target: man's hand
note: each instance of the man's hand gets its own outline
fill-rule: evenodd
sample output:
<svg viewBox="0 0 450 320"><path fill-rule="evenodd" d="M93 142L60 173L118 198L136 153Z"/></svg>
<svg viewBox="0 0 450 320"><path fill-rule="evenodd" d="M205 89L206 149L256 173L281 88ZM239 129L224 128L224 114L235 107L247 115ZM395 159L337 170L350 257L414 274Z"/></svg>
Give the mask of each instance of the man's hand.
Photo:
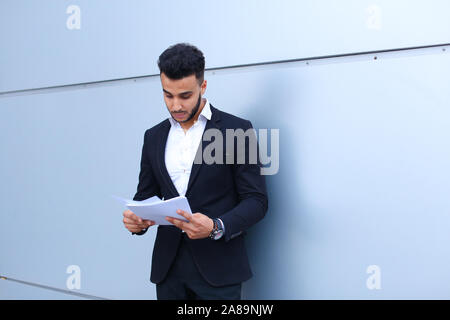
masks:
<svg viewBox="0 0 450 320"><path fill-rule="evenodd" d="M123 212L123 217L124 215L123 222L124 224L126 229L127 229L131 232L137 233L141 231L144 229L149 227L155 224L155 222L154 221L142 219L136 215L130 210L127 210Z"/></svg>
<svg viewBox="0 0 450 320"><path fill-rule="evenodd" d="M212 231L214 227L214 223L212 219L202 213L198 213L190 214L182 210L177 210L177 213L187 219L189 222L174 218L170 217L166 217L166 220L182 230L184 230L190 239L202 239L208 237Z"/></svg>

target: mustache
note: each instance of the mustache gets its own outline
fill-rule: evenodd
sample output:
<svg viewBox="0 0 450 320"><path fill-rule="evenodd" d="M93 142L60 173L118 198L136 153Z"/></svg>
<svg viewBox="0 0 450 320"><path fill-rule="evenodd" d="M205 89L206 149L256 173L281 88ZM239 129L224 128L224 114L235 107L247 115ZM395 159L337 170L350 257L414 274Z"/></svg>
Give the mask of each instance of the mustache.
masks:
<svg viewBox="0 0 450 320"><path fill-rule="evenodd" d="M193 110L189 111L175 111L171 112L173 118L175 115L184 114L188 114L188 119L187 119L182 122L187 122L191 120L194 117L198 110L201 103L201 94L199 94L198 100L196 105Z"/></svg>

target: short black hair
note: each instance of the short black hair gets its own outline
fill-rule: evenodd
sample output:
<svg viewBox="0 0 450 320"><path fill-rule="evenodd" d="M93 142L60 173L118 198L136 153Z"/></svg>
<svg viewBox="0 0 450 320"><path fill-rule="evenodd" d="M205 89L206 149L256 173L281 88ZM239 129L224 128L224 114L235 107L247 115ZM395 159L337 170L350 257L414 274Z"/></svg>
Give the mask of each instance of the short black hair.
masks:
<svg viewBox="0 0 450 320"><path fill-rule="evenodd" d="M158 62L158 66L160 70L160 73L164 73L168 78L177 80L194 74L200 85L202 83L204 78L205 60L202 52L196 47L187 43L179 43L168 47L159 57Z"/></svg>

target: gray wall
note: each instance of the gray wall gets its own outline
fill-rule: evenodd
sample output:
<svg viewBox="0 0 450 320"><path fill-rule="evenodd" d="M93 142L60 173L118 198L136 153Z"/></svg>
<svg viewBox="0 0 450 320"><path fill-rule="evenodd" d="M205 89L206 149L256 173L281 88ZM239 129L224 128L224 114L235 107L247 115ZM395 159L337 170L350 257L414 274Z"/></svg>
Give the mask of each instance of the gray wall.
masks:
<svg viewBox="0 0 450 320"><path fill-rule="evenodd" d="M175 42L191 42L204 51L208 68L234 67L207 71L207 97L215 107L251 120L256 128L280 129L280 166L277 175L267 176L270 206L266 218L250 230L247 241L254 277L244 284L243 297L251 299L450 299L449 199L446 191L450 186L449 160L450 108L450 46L335 57L324 57L361 52L450 43L449 5L447 1L281 1L159 1L69 1L47 2L8 0L0 3L0 146L2 154L0 161L0 275L66 290L67 266L76 265L81 268L81 288L71 291L115 299L155 299L155 287L149 281L155 228L142 237L131 237L121 223L123 209L111 196L132 197L136 189L144 130L168 117L161 92L156 61L161 51ZM80 297L0 279L0 299L76 299ZM78 5L81 10L81 29L67 28L69 5ZM369 289L367 267L375 265L380 269L381 288ZM244 67L237 65L302 58L306 60Z"/></svg>

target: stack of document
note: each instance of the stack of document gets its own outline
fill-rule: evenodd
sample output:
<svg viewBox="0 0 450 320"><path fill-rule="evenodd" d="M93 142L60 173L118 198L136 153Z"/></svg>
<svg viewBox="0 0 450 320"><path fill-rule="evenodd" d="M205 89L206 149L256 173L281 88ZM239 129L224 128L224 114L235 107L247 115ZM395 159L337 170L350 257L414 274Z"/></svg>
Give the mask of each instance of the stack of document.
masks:
<svg viewBox="0 0 450 320"><path fill-rule="evenodd" d="M175 212L180 209L190 214L192 214L190 206L186 197L182 196L176 197L165 201L156 196L147 199L142 201L136 201L113 196L118 200L136 215L143 219L154 221L156 225L172 225L164 217L173 217L185 221L189 221L182 216Z"/></svg>

